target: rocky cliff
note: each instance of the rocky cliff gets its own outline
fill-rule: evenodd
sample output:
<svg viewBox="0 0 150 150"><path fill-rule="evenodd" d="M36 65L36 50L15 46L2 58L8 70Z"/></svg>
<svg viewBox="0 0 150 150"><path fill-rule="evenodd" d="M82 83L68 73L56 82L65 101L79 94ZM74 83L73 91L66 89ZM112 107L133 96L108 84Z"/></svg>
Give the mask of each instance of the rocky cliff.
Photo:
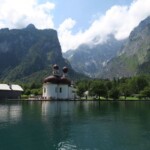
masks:
<svg viewBox="0 0 150 150"><path fill-rule="evenodd" d="M1 29L0 32L0 80L1 82L8 81L6 82L20 81L24 82L29 81L33 81L42 82L43 78L49 74L51 73L52 66L53 64L57 64L61 67L66 66L71 69L70 70L69 74L71 78L79 78L83 76L74 72L71 66L62 56L61 47L58 38L57 33L55 30L51 29L40 30L36 29L34 25L30 24L26 28L22 29L14 29L10 30L6 28L7 29Z"/></svg>

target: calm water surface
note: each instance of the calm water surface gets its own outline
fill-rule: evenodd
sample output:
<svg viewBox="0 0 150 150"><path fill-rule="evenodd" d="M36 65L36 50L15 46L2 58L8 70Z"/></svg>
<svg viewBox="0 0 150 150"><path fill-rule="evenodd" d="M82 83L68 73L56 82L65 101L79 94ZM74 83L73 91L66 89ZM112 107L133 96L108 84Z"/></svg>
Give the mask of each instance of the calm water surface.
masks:
<svg viewBox="0 0 150 150"><path fill-rule="evenodd" d="M84 150L150 150L150 102L143 102L139 101L131 102L130 101L126 102L72 102L71 101L67 102L25 102L16 102L0 102L0 150L77 150L75 149Z"/></svg>

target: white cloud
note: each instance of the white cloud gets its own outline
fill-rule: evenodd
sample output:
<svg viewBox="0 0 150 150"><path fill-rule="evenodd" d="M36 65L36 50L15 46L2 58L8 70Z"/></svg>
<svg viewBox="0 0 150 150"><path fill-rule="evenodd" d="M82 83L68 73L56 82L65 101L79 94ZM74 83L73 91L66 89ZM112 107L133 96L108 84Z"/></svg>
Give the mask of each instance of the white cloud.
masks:
<svg viewBox="0 0 150 150"><path fill-rule="evenodd" d="M76 36L73 35L71 30L75 25L76 24L75 20L74 20L70 18L69 18L65 20L60 26L58 30L60 43L61 43L63 51L64 50L66 50L71 47L74 48L76 48L76 43L79 43L80 38L81 40L82 34L80 35L79 31L78 34L74 35ZM76 42L73 41L76 40ZM83 42L85 41L80 41Z"/></svg>
<svg viewBox="0 0 150 150"><path fill-rule="evenodd" d="M26 26L31 23L32 23L38 28L52 28L54 27L53 18L52 14L50 13L53 8L54 10L55 6L53 3L47 2L43 4L38 4L37 0L0 0L0 28L6 27L13 28L22 28Z"/></svg>
<svg viewBox="0 0 150 150"><path fill-rule="evenodd" d="M59 26L58 31L59 38L63 51L66 51L70 49L75 49L81 44L86 43L95 44L103 42L107 40L107 35L114 34L117 39L123 39L129 36L129 34L134 27L138 25L140 21L144 19L150 15L150 0L134 0L130 6L114 6L109 9L104 15L98 17L92 22L90 27L83 31L82 30L75 33L72 32L77 22L71 18L68 18ZM55 7L55 4L51 2L45 2L41 4L38 3L38 0L0 0L0 28L8 27L9 28L22 28L26 26L32 22L36 27L41 29L46 28L54 28L54 25L52 11Z"/></svg>
<svg viewBox="0 0 150 150"><path fill-rule="evenodd" d="M86 30L84 31L80 31L75 34L72 34L72 30L75 25L76 21L70 18L65 20L60 26L58 30L60 42L62 46L62 51L66 51L70 49L75 49L81 44L86 43L90 43L95 44L100 43L106 41L107 37L107 35L112 34L114 34L117 39L122 39L127 38L134 27L138 25L140 21L144 19L148 16L150 15L150 0L134 0L130 6L117 6L117 5L110 8L105 14L106 15L101 16L95 20L93 22L90 27Z"/></svg>

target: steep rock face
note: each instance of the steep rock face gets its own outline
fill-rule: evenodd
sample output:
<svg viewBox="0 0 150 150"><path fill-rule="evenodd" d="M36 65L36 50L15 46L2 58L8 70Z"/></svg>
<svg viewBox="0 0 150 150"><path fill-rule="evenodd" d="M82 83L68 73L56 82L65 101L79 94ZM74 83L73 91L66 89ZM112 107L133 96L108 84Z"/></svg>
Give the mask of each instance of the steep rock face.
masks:
<svg viewBox="0 0 150 150"><path fill-rule="evenodd" d="M70 68L70 74L72 78L78 77L78 76L72 69L70 65L62 56L62 54L60 44L58 40L57 33L55 30L51 29L39 30L34 27L35 26L31 24L26 27L27 28L21 29L16 29L10 30L6 28L7 29L1 29L0 32L0 80L3 81L24 81L36 80L39 82L47 75L51 72L52 65L56 63L61 67L66 66Z"/></svg>
<svg viewBox="0 0 150 150"><path fill-rule="evenodd" d="M147 56L145 58L144 64L143 62L140 66L139 64L138 70L138 74L150 74L150 48L147 52Z"/></svg>
<svg viewBox="0 0 150 150"><path fill-rule="evenodd" d="M135 75L141 73L145 73L149 72L148 70L149 66L148 64L150 61L149 53L150 45L150 17L148 17L139 24L131 33L127 41L118 57L115 58L108 62L104 69L102 74L99 75L102 76L106 78L118 77L122 77L124 76L126 77Z"/></svg>
<svg viewBox="0 0 150 150"><path fill-rule="evenodd" d="M105 43L91 46L89 45L83 45L79 46L76 50L70 50L63 54L63 55L71 64L73 68L74 69L78 72L80 72L85 74L91 77L97 77L97 76L103 69L103 68L109 60L116 56L119 51L121 48L123 41L118 41L111 35L107 41Z"/></svg>

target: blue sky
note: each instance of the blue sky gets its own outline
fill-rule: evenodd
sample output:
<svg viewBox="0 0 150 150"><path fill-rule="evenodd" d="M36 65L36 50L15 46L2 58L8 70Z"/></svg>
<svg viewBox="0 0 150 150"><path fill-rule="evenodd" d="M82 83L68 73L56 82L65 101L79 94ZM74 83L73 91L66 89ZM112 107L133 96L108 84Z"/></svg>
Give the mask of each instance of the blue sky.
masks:
<svg viewBox="0 0 150 150"><path fill-rule="evenodd" d="M77 29L75 30L82 29L86 29L97 16L105 14L106 11L114 5L128 5L133 1L131 0L52 0L51 2L55 3L56 5L55 9L53 11L55 26L57 27L67 18L72 18L78 22L77 25ZM43 1L44 0L40 1L43 2Z"/></svg>
<svg viewBox="0 0 150 150"><path fill-rule="evenodd" d="M52 28L57 30L59 39L62 49L64 52L70 49L76 49L79 45L87 43L91 45L95 44L99 44L107 41L108 35L113 34L115 38L119 40L127 38L132 30L145 18L150 15L150 0L0 0L1 3L0 8L0 28L23 28L32 23L39 29Z"/></svg>

